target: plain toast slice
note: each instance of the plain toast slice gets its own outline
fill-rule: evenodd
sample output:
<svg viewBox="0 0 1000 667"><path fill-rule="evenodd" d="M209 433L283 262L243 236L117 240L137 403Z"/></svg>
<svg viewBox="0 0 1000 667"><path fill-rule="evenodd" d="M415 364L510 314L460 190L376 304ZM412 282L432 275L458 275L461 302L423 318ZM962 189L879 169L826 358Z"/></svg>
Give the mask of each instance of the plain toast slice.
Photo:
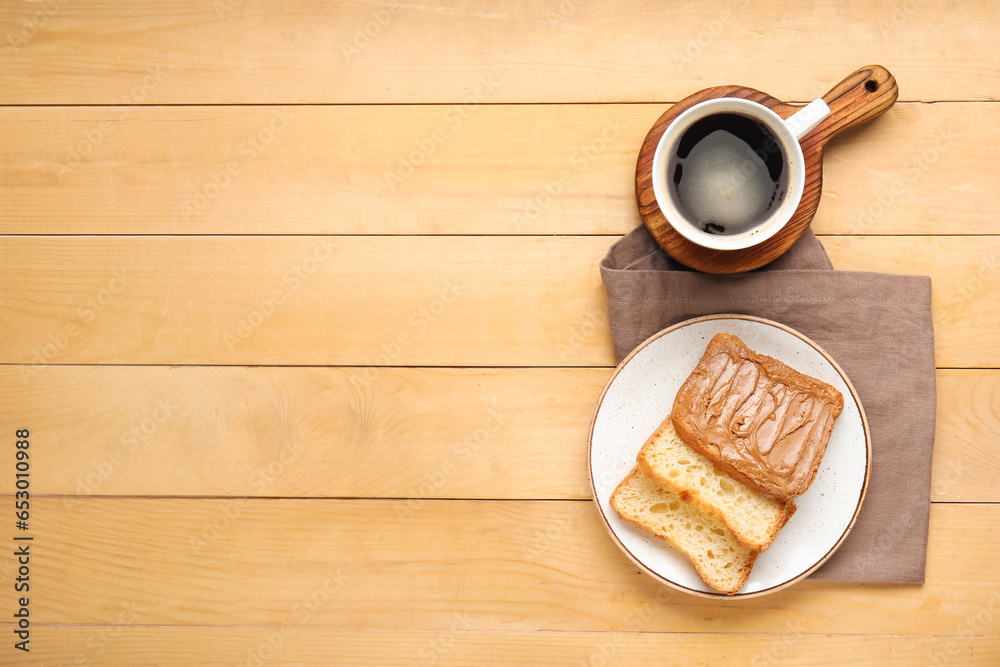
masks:
<svg viewBox="0 0 1000 667"><path fill-rule="evenodd" d="M741 546L760 551L767 550L797 508L792 500L776 500L754 491L716 468L711 461L687 445L676 432L669 416L647 440L637 456L637 463L643 474L652 481L665 486L686 501L698 506L701 510L720 519L727 527Z"/></svg>
<svg viewBox="0 0 1000 667"><path fill-rule="evenodd" d="M686 555L704 582L712 588L730 595L737 593L745 584L758 555L757 551L740 546L721 520L703 512L694 505L683 501L679 495L645 477L636 465L612 493L611 503L622 518L668 543Z"/></svg>

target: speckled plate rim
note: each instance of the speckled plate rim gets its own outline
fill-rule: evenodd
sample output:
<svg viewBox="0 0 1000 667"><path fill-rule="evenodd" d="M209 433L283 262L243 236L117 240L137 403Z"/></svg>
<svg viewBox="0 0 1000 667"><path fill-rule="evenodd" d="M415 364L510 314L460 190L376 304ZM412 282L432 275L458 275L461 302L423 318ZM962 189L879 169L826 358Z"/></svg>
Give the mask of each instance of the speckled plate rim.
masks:
<svg viewBox="0 0 1000 667"><path fill-rule="evenodd" d="M853 528L865 500L871 473L872 453L869 425L864 409L856 390L839 364L814 341L789 326L764 318L739 314L716 314L689 319L662 330L651 336L638 346L620 362L604 387L595 408L588 437L588 474L593 499L602 523L614 542L631 561L649 576L670 587L695 596L724 600L745 599L767 595L786 589L810 575L831 557L843 543ZM839 538L815 563L796 576L759 590L728 595L724 593L695 589L674 581L646 564L623 543L609 520L595 483L593 460L594 431L607 395L621 373L633 359L653 342L682 328L713 320L746 320L770 326L794 336L810 346L824 358L840 376L847 387L859 413L865 441L865 469L864 478L853 514Z"/></svg>

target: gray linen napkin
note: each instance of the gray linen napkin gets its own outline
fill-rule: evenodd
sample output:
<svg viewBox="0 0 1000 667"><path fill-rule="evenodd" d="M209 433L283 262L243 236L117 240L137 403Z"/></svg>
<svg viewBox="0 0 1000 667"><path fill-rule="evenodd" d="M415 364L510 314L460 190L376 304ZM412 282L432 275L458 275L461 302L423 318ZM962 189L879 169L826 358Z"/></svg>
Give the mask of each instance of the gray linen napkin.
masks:
<svg viewBox="0 0 1000 667"><path fill-rule="evenodd" d="M842 366L858 393L869 421L874 456L866 501L850 536L829 560L811 578L839 581L904 583L924 581L930 498L931 460L935 426L936 396L930 277L833 270L827 254L811 229L781 258L754 272L728 276L705 274L687 269L664 253L642 225L615 243L599 265L606 292L615 356L619 361L650 335L688 318L719 313L747 314L774 320L796 329L818 343Z"/></svg>

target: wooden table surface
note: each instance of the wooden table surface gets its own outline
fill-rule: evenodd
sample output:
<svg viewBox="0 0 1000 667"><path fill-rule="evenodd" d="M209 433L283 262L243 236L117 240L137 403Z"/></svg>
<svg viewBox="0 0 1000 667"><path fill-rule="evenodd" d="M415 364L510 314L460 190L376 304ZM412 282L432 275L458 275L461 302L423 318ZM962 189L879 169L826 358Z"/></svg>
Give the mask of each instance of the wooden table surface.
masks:
<svg viewBox="0 0 1000 667"><path fill-rule="evenodd" d="M1000 664L1000 187L1000 2L597 2L479 3L463 0L421 2L8 0L0 4L0 435L0 517L0 664L436 665L951 664ZM899 83L900 100L886 115L833 141L826 157L823 195L814 224L836 267L933 276L938 406L925 585L802 583L778 594L742 601L708 601L663 588L631 564L606 534L591 503L584 455L593 407L614 366L598 261L616 239L639 224L632 183L638 146L654 120L674 101L709 85L743 84L795 103L812 100L853 70L873 62L888 67ZM18 430L29 433L27 530L16 529ZM20 609L28 608L27 654L16 648Z"/></svg>

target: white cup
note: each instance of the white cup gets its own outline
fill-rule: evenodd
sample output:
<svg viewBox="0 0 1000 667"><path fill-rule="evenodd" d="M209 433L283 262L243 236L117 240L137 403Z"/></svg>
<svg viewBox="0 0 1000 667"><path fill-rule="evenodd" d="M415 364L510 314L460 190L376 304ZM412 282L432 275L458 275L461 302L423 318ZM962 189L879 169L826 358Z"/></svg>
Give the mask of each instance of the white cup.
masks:
<svg viewBox="0 0 1000 667"><path fill-rule="evenodd" d="M653 156L652 183L656 201L670 225L685 238L703 247L719 250L736 250L751 247L772 237L791 219L803 195L805 180L805 161L799 141L831 112L823 99L816 99L785 120L765 105L745 99L722 97L701 102L682 112L664 131Z"/></svg>

